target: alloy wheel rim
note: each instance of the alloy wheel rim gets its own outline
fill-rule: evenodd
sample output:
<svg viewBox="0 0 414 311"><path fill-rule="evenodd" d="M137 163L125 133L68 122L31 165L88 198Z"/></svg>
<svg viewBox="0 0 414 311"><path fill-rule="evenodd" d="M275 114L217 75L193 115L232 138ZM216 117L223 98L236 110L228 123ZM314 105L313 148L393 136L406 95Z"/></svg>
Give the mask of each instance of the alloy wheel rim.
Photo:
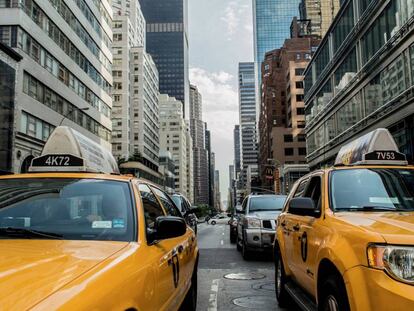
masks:
<svg viewBox="0 0 414 311"><path fill-rule="evenodd" d="M339 307L337 301L335 297L331 295L330 294L327 298L325 308L326 311L339 311Z"/></svg>
<svg viewBox="0 0 414 311"><path fill-rule="evenodd" d="M276 275L276 287L277 295L280 296L281 288L281 263L279 259L278 263Z"/></svg>

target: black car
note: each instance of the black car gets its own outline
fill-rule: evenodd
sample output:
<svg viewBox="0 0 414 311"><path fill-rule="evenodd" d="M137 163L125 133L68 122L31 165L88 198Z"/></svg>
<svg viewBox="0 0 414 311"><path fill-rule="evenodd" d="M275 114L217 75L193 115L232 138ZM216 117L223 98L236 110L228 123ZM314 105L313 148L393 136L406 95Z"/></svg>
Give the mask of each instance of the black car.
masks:
<svg viewBox="0 0 414 311"><path fill-rule="evenodd" d="M174 202L178 208L185 219L188 225L194 230L195 234L197 234L197 218L195 214L196 208L192 206L191 205L189 201L184 195L178 193L171 195L171 196Z"/></svg>
<svg viewBox="0 0 414 311"><path fill-rule="evenodd" d="M233 214L228 222L228 223L230 226L230 242L232 243L236 243L237 239L237 226L239 217L237 214Z"/></svg>

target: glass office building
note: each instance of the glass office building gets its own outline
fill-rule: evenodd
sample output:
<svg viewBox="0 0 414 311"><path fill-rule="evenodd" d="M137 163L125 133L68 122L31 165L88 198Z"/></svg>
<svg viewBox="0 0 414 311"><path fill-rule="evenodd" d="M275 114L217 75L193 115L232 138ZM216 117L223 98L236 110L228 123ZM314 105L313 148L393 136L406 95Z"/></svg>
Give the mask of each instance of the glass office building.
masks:
<svg viewBox="0 0 414 311"><path fill-rule="evenodd" d="M188 48L188 0L139 0L141 8L147 23L146 50L153 57L159 72L159 90L161 94L166 94L179 100L183 103L184 115L188 119L189 101L189 71Z"/></svg>
<svg viewBox="0 0 414 311"><path fill-rule="evenodd" d="M293 17L299 15L299 6L300 0L253 0L253 11L254 33L254 52L255 62L257 67L259 80L261 76L261 63L264 59L266 52L273 50L282 46L285 40L290 37L290 27Z"/></svg>
<svg viewBox="0 0 414 311"><path fill-rule="evenodd" d="M348 0L343 2L342 6L311 62L305 72L305 103L308 162L312 168L332 164L340 146L373 129L383 127L388 128L395 138L401 152L406 153L409 161L413 164L414 156L414 35L414 0L390 0L386 1L364 0Z"/></svg>

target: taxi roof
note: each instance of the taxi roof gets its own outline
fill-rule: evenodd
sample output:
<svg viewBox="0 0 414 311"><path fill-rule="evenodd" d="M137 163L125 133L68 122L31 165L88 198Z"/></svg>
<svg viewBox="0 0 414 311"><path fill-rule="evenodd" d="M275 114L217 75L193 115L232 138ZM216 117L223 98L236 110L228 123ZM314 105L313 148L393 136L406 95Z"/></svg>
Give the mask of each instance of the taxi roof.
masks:
<svg viewBox="0 0 414 311"><path fill-rule="evenodd" d="M400 153L398 147L389 131L384 128L379 128L356 139L341 147L340 151L339 151L335 161L335 166L374 165L409 165L404 154Z"/></svg>
<svg viewBox="0 0 414 311"><path fill-rule="evenodd" d="M66 126L57 126L45 144L40 157L34 158L29 169L30 172L89 172L109 174L119 174L119 169L116 161L110 151L82 134L71 128Z"/></svg>
<svg viewBox="0 0 414 311"><path fill-rule="evenodd" d="M130 181L135 179L139 181L143 181L135 177L126 175L117 175L105 174L82 172L44 172L42 173L29 173L9 175L0 176L0 180L9 179L25 179L48 178L63 178L86 179L99 179L121 181Z"/></svg>

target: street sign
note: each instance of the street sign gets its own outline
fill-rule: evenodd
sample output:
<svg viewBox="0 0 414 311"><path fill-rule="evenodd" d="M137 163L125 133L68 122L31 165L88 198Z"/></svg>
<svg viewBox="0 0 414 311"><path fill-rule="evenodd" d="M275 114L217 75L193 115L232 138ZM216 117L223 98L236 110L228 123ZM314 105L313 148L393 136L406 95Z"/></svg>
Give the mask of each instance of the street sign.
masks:
<svg viewBox="0 0 414 311"><path fill-rule="evenodd" d="M274 175L273 168L271 167L267 167L265 173L266 179L272 180L273 178L274 180Z"/></svg>

